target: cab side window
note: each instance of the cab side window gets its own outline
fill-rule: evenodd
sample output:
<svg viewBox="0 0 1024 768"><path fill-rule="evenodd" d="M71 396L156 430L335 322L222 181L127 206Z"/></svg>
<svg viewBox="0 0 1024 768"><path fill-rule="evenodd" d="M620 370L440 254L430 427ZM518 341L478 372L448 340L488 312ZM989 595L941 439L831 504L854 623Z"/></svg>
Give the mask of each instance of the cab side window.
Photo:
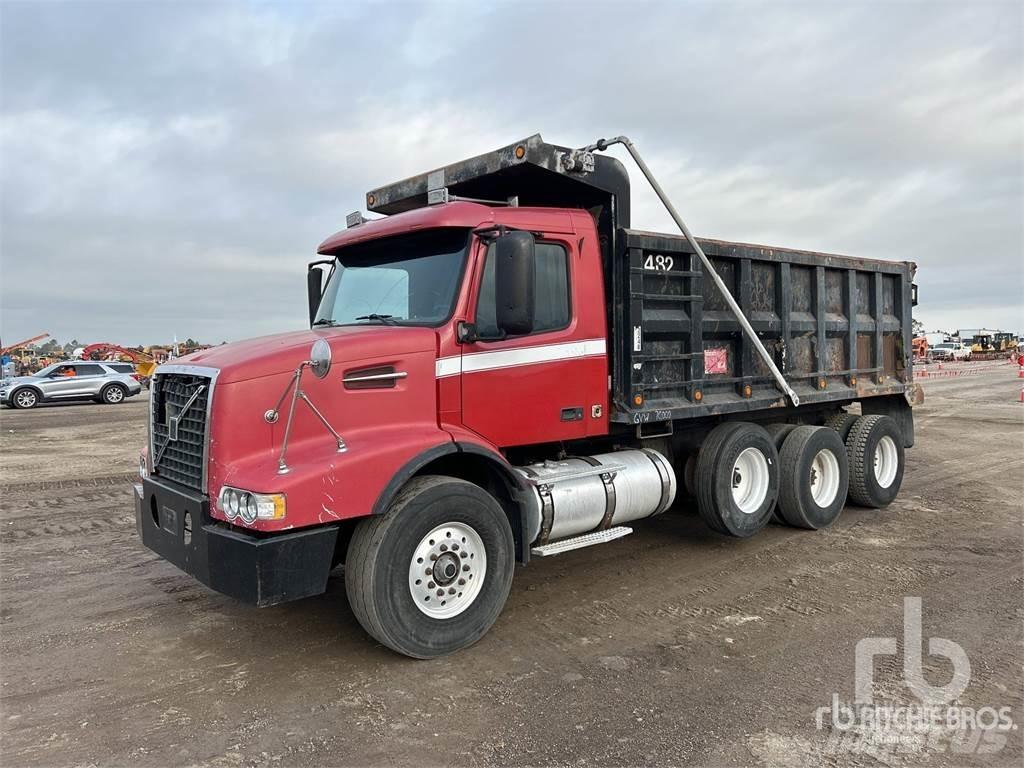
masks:
<svg viewBox="0 0 1024 768"><path fill-rule="evenodd" d="M536 270L534 334L563 329L570 324L570 304L568 270L568 255L566 249L558 244L538 242L536 246ZM494 338L499 336L496 320L494 261L495 246L491 244L487 251L475 322L480 335L485 338Z"/></svg>

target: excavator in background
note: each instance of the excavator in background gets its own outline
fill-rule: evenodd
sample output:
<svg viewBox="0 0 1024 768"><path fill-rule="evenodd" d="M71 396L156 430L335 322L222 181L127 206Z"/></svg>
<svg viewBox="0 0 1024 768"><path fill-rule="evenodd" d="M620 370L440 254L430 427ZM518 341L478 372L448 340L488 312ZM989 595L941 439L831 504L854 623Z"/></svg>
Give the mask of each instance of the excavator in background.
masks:
<svg viewBox="0 0 1024 768"><path fill-rule="evenodd" d="M41 334L9 346L4 347L0 347L0 355L6 355L13 351L25 348L29 345L47 338L51 335L46 332Z"/></svg>
<svg viewBox="0 0 1024 768"><path fill-rule="evenodd" d="M158 363L152 356L143 352L126 348L110 343L101 342L88 345L80 349L75 349L75 356L85 360L131 362L135 365L137 374L142 384L146 387Z"/></svg>
<svg viewBox="0 0 1024 768"><path fill-rule="evenodd" d="M0 358L3 362L0 366L0 378L15 375L22 372L26 365L25 356L26 349L30 345L50 337L48 331L38 335L11 345L0 347ZM15 361L10 357L12 352L20 352L19 360Z"/></svg>

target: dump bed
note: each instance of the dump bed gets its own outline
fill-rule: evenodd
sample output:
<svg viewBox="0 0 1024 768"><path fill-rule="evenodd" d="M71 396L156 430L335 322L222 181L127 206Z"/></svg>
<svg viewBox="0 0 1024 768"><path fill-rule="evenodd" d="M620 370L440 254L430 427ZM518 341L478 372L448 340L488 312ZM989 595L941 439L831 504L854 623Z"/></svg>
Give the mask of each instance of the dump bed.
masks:
<svg viewBox="0 0 1024 768"><path fill-rule="evenodd" d="M875 395L902 394L911 378L911 315L914 263L888 262L714 240L698 241L803 404L849 401ZM633 424L787 406L787 401L711 280L704 277L701 264L684 237L619 229L617 254L609 274L613 296L613 420Z"/></svg>

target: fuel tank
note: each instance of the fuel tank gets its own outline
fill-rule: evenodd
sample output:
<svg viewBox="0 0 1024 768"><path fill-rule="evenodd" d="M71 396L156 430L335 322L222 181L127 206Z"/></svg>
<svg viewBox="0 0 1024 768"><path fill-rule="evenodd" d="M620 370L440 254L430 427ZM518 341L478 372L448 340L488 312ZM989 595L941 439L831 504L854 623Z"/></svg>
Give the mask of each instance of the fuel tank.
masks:
<svg viewBox="0 0 1024 768"><path fill-rule="evenodd" d="M545 462L515 468L526 478L532 489L532 504L528 516L527 535L532 544L540 545L658 514L666 510L673 502L676 491L675 475L668 459L653 449L633 449Z"/></svg>

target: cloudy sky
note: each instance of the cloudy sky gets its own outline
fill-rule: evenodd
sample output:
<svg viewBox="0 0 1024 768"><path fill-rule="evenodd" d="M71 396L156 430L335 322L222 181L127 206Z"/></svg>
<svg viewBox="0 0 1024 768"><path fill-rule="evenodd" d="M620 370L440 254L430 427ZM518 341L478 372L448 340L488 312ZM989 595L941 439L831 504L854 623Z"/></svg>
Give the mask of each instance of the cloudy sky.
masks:
<svg viewBox="0 0 1024 768"><path fill-rule="evenodd" d="M1024 331L1024 5L1017 3L600 3L382 3L0 2L0 334L9 342L47 330L63 340L149 343L188 336L215 342L300 327L305 323L304 266L323 237L340 228L369 188L539 132L556 144L583 145L602 135L631 135L696 234L918 262L921 302L917 315L930 328L991 326ZM671 223L634 175L634 226L671 230Z"/></svg>

